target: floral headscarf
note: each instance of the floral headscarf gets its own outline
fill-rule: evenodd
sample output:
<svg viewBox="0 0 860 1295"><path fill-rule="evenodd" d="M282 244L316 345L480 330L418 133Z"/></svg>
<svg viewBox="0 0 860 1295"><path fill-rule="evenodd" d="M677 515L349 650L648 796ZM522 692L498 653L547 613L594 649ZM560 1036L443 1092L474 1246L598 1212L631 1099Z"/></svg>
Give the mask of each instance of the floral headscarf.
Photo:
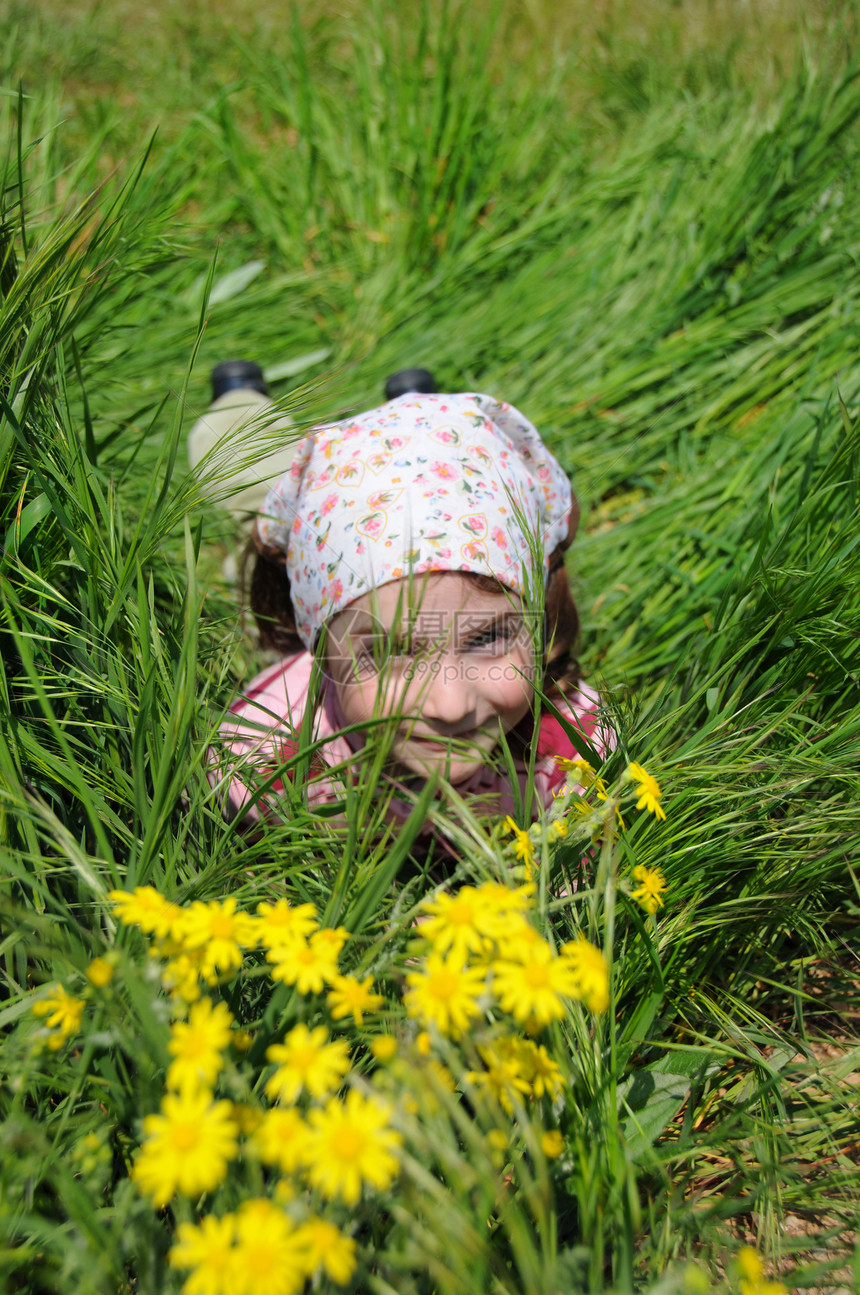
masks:
<svg viewBox="0 0 860 1295"><path fill-rule="evenodd" d="M567 477L530 422L513 407L483 394L408 394L354 418L318 428L298 444L292 467L270 490L256 524L256 541L262 552L284 554L299 635L311 649L323 624L362 594L395 580L428 571L461 571L490 575L522 596L534 582L535 553L542 556L545 572L553 549L567 541L573 499Z"/></svg>

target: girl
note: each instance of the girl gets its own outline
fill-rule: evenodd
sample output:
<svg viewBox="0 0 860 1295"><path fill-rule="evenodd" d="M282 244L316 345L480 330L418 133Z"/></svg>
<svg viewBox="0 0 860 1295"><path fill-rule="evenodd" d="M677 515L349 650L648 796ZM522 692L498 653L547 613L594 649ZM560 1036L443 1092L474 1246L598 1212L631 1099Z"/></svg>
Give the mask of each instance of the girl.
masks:
<svg viewBox="0 0 860 1295"><path fill-rule="evenodd" d="M319 428L298 444L291 469L273 485L254 527L250 601L264 646L279 650L282 659L261 673L233 706L221 733L225 751L221 788L227 814L250 821L277 811L301 748L314 750L305 796L311 807L342 801L344 782L380 735L387 755L384 777L402 790L419 787L432 775L483 812L510 814L517 803L547 805L565 777L555 758L606 753L596 694L581 683L573 653L579 622L564 569L563 552L575 536L579 512L567 478L532 426L515 408L482 394L408 394L354 418ZM564 721L545 710L536 725L537 684ZM402 799L393 803L393 814L409 812Z"/></svg>

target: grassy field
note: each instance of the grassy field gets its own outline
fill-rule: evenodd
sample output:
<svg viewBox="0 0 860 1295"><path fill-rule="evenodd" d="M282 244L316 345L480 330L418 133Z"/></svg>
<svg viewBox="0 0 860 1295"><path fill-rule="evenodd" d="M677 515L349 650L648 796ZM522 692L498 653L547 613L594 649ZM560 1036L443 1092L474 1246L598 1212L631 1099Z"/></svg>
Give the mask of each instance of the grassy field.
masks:
<svg viewBox="0 0 860 1295"><path fill-rule="evenodd" d="M859 1289L857 807L860 760L860 582L858 576L860 89L855 9L785 3L405 5L394 0L329 7L107 4L73 12L49 2L3 9L0 409L2 668L0 751L3 1078L0 1087L0 1286L19 1293L236 1295L316 1290L565 1295L569 1292L848 1291ZM503 939L522 936L516 836L447 798L419 803L403 831L391 833L375 778L385 754L370 744L338 821L306 811L298 778L289 816L249 841L223 819L206 775L206 750L226 706L261 663L221 564L242 542L228 511L206 504L187 466L183 437L207 403L211 365L238 354L262 363L278 401L300 425L379 403L386 374L414 363L434 369L446 389L494 392L526 412L573 478L584 518L569 564L583 623L581 662L610 709L620 742L602 773L610 799L571 811L567 837L535 824L536 883L527 912L570 990L539 1033L502 998L466 1033L420 1009L421 978L447 947L413 923L439 887L415 840L428 812L458 861L446 886L463 885L499 984ZM153 1119L191 1097L171 1070L195 992L231 1014L209 1080L216 1101L181 1118L236 1147L188 1182L156 1158ZM361 1018L318 987L297 987L257 906L286 898L324 929L344 927L338 967L382 996ZM337 1038L332 1084L270 1108L271 1048L307 1025ZM373 1150L358 1194L332 1186L318 1140L347 1109ZM659 778L666 821L635 807L628 761ZM660 869L668 886L656 914L636 903L634 868ZM149 908L117 907L108 892L145 886ZM572 895L567 884L594 835L593 868ZM212 904L232 933L218 955L211 936ZM489 918L493 880L519 896ZM277 1142L273 1113L298 1122Z"/></svg>

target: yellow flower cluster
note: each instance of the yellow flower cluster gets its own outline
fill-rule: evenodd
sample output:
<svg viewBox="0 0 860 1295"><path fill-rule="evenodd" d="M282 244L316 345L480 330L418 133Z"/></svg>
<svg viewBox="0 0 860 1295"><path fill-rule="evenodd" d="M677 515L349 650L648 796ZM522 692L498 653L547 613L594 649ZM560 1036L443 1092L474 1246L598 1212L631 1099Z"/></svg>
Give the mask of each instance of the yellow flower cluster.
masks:
<svg viewBox="0 0 860 1295"><path fill-rule="evenodd" d="M443 894L425 903L420 935L430 947L422 966L407 974L406 1011L426 1027L433 1026L442 1034L458 1039L493 1005L513 1018L517 1024L535 1030L565 1016L565 1000L579 1000L595 1013L608 1008L608 968L601 952L582 939L567 943L557 953L530 923L527 914L534 888L530 884L514 889L492 882L475 887L463 886L455 896Z"/></svg>
<svg viewBox="0 0 860 1295"><path fill-rule="evenodd" d="M137 926L142 932L155 938L151 953L163 961L162 983L175 997L189 1005L199 1001L203 989L235 974L242 964L245 951L260 947L266 949L267 959L273 963L272 978L294 986L302 994L317 994L330 985L329 1006L336 1021L350 1015L360 1026L364 1014L382 1005L381 996L374 994L369 979L360 982L338 973L337 960L348 936L343 928L321 928L313 904L290 905L287 900L258 904L256 915L237 911L236 900L196 901L186 908L166 900L150 885L128 892L116 890L109 893L116 914L124 924Z"/></svg>
<svg viewBox="0 0 860 1295"><path fill-rule="evenodd" d="M117 915L124 924L138 926L144 934L156 937L152 953L165 962L162 978L165 986L177 998L189 1004L197 1001L201 995L201 985L215 985L221 977L234 975L243 962L243 949L255 947L259 941L258 925L253 917L236 911L236 900L232 898L221 901L195 901L190 906L182 907L165 899L152 886L140 886L129 892L114 890L109 895Z"/></svg>
<svg viewBox="0 0 860 1295"><path fill-rule="evenodd" d="M662 793L658 781L640 764L632 761L627 764L613 793L587 760L556 757L556 763L567 775L565 785L555 794L548 830L549 838L569 835L569 816L571 812L595 844L615 838L617 829L625 827L620 807L625 790L632 785L637 807L653 814L659 821L667 818L661 804ZM664 905L664 893L669 887L661 869L635 865L631 878L635 884L628 892L652 916Z"/></svg>
<svg viewBox="0 0 860 1295"><path fill-rule="evenodd" d="M556 760L557 766L574 778L570 780L574 787L579 787L586 791L593 791L598 800L605 801L608 795L607 783L597 775L591 764L583 758L571 759L558 756Z"/></svg>
<svg viewBox="0 0 860 1295"><path fill-rule="evenodd" d="M263 1163L289 1175L300 1174L328 1201L338 1200L355 1207L367 1185L381 1191L390 1186L398 1172L398 1153L402 1140L400 1134L390 1126L393 1111L389 1103L351 1088L344 1097L330 1095L323 1106L313 1106L304 1114L296 1107L276 1106L261 1113L252 1132L250 1146Z"/></svg>
<svg viewBox="0 0 860 1295"><path fill-rule="evenodd" d="M588 833L594 843L599 842L607 832L612 833L616 822L623 827L623 821L616 801L610 801L606 784L586 759L572 759L556 756L556 764L567 776L564 783L554 794L548 830L549 839L568 836L571 815L578 830Z"/></svg>
<svg viewBox="0 0 860 1295"><path fill-rule="evenodd" d="M514 1035L504 1035L487 1044L478 1046L478 1052L487 1069L480 1071L469 1071L467 1077L474 1086L488 1093L508 1114L512 1114L515 1101L546 1096L553 1100L561 1093L563 1082L561 1071L544 1047L529 1039Z"/></svg>
<svg viewBox="0 0 860 1295"><path fill-rule="evenodd" d="M231 1048L241 1054L251 1043L224 1003L203 995L202 987L236 973L247 950L262 946L272 966L271 976L309 995L326 994L332 1020L353 1019L357 1024L383 1004L369 977L362 980L339 973L338 957L348 937L346 930L321 927L313 905L259 904L254 916L237 911L235 900L192 904L186 908L165 901L152 887L139 887L131 894L115 891L110 897L122 922L138 926L154 940L153 954L166 960L165 981L188 1006L187 1019L172 1023L168 1044L169 1064L161 1110L143 1120L143 1139L131 1174L141 1190L160 1209L178 1193L195 1199L221 1185L240 1152L283 1175L299 1177L325 1200L356 1206L366 1188L386 1189L398 1174L401 1134L391 1127L391 1104L353 1089L340 1095L352 1065L347 1041L331 1038L325 1025L297 1024L265 1052L272 1069L262 1089L267 1101L243 1106L214 1095ZM296 1291L322 1271L339 1283L350 1281L355 1265L355 1242L332 1223L313 1214L299 1223L274 1199L247 1200L235 1213L181 1225L169 1260L176 1267L192 1270L183 1288L187 1295L248 1295ZM295 1191L285 1177L273 1186L273 1198L290 1199Z"/></svg>
<svg viewBox="0 0 860 1295"><path fill-rule="evenodd" d="M514 857L521 866L518 871L514 868L514 875L520 875L527 881L533 880L536 872L536 845L541 842L545 829L547 839L552 842L566 837L568 833L568 825L565 817L556 817L543 827L540 823L533 823L528 830L519 828L513 818L509 815L504 818L504 826L508 832L513 833L514 840L509 844Z"/></svg>
<svg viewBox="0 0 860 1295"><path fill-rule="evenodd" d="M183 1222L177 1228L177 1241L169 1255L171 1266L192 1271L183 1289L191 1295L292 1295L303 1287L305 1281L324 1274L339 1285L348 1283L356 1265L354 1240L343 1235L336 1226L314 1215L298 1226L282 1208L265 1198L246 1199L236 1212L219 1217L206 1216L199 1225Z"/></svg>
<svg viewBox="0 0 860 1295"><path fill-rule="evenodd" d="M41 991L32 1004L33 1016L43 1020L48 1033L45 1041L49 1049L56 1052L74 1035L80 1031L87 1000L98 996L98 991L106 989L114 975L115 954L111 953L106 957L95 957L83 971L87 983L84 987L85 998L72 996L63 985L56 983Z"/></svg>
<svg viewBox="0 0 860 1295"><path fill-rule="evenodd" d="M370 1085L354 1078L350 1041L335 1034L340 1021L359 1027L385 1004L369 977L343 975L338 964L348 931L322 926L312 904L260 903L253 915L238 911L235 899L173 905L150 886L110 895L118 918L148 935L181 1017L170 1026L165 1090L159 1111L147 1116L131 1176L157 1209L181 1195L196 1201L220 1187L239 1158L265 1166L268 1196L257 1194L233 1212L180 1224L169 1262L188 1273L183 1295L246 1295L299 1291L308 1280L350 1281L356 1265L355 1242L318 1208L353 1211L368 1190L387 1191L399 1173L402 1135L395 1125L395 1104L408 1112L410 1098L397 1099L398 1040L375 1030L369 1053L381 1067ZM404 1007L418 1028L414 1054L450 1093L458 1087L455 1078L432 1054L440 1033L453 1041L470 1034L469 1058L460 1085L475 1098L482 1094L510 1116L522 1102L559 1099L564 1083L560 1066L536 1037L542 1028L563 1017L572 999L598 1014L609 1008L609 970L601 952L581 937L555 950L530 921L535 886L491 882L437 895L426 903L417 931L424 953L405 971ZM254 1043L209 988L234 977L250 949L264 949L271 979L316 999L309 1022L300 1020L265 1049L265 1069L248 1080L241 1058ZM550 1129L538 1141L548 1159L563 1154L563 1135ZM529 851L518 835L515 847L527 863ZM323 1000L330 1024L317 1023Z"/></svg>
<svg viewBox="0 0 860 1295"><path fill-rule="evenodd" d="M566 821L563 816L571 809L581 818L587 818L596 835L602 835L607 820L616 820L619 826L624 827L619 807L623 787L632 782L637 784L634 789L638 808L646 810L662 821L667 817L660 803L662 793L658 781L639 763L629 762L621 776L620 787L612 795L606 781L599 776L587 760L556 757L556 765L567 774L565 783L556 794L554 810L552 817L553 823Z"/></svg>

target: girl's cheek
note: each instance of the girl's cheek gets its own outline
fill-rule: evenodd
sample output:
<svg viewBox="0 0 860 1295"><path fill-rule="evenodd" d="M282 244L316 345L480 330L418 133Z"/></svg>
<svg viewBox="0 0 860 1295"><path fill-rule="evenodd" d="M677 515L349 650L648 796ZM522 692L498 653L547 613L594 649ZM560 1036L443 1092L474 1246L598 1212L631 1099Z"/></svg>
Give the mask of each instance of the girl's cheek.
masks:
<svg viewBox="0 0 860 1295"><path fill-rule="evenodd" d="M503 674L504 680L509 684L523 690L530 691L534 682L534 660L531 654L527 654L523 652L512 652L504 658L505 668Z"/></svg>
<svg viewBox="0 0 860 1295"><path fill-rule="evenodd" d="M534 674L533 659L521 657L509 657L498 688L497 701L500 712L520 712L514 722L519 722L531 705L534 693Z"/></svg>
<svg viewBox="0 0 860 1295"><path fill-rule="evenodd" d="M405 710L414 693L414 685L397 669L388 664L382 678L377 678L371 702L371 710L374 704L382 715L389 715Z"/></svg>
<svg viewBox="0 0 860 1295"><path fill-rule="evenodd" d="M361 723L373 716L377 694L377 679L357 679L337 685L338 700L345 719L350 723Z"/></svg>

